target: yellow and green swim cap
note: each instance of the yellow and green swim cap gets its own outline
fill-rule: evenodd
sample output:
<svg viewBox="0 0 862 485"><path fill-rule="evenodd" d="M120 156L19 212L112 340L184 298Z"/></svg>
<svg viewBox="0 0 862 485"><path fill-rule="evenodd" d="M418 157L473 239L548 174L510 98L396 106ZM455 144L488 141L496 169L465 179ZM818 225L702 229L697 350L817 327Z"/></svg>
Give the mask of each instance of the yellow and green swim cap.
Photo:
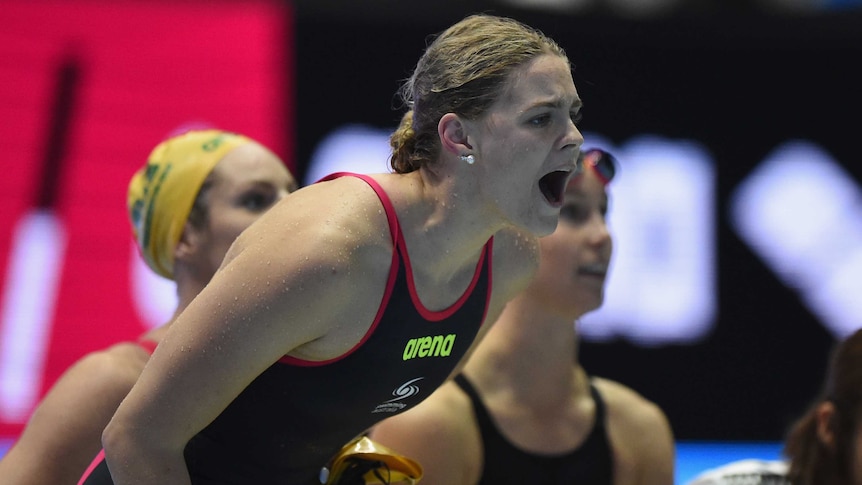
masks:
<svg viewBox="0 0 862 485"><path fill-rule="evenodd" d="M233 149L253 141L249 138L238 134L215 129L188 131L168 139L156 146L150 154L146 165L134 174L129 184L127 206L131 220L133 233L142 255L149 267L158 274L169 279L173 279L174 251L179 241L194 202L204 181L219 161Z"/></svg>

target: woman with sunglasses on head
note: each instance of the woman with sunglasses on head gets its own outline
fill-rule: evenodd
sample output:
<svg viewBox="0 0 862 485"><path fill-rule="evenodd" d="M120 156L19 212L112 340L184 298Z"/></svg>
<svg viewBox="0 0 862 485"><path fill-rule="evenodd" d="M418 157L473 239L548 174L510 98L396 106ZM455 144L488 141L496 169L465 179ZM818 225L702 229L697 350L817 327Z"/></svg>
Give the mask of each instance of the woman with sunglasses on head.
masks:
<svg viewBox="0 0 862 485"><path fill-rule="evenodd" d="M557 225L565 186L573 172L583 138L575 124L581 105L565 52L547 36L515 20L489 15L473 15L448 28L431 42L401 92L408 110L391 139L393 173L367 175L336 173L285 198L240 236L213 279L178 318L104 432L105 460L97 463L82 483L130 485L223 484L318 485L321 468L348 442L380 420L416 405L447 379L509 299L530 282L538 263L536 237L551 233Z"/></svg>
<svg viewBox="0 0 862 485"><path fill-rule="evenodd" d="M613 157L598 149L582 154L582 172L569 182L556 232L540 239L541 261L534 281L508 304L491 330L470 357L460 375L436 391L434 395L413 410L379 423L372 431L371 438L418 461L424 468L423 485L529 484L628 485L669 485L673 483L674 450L672 433L663 411L631 389L616 382L591 376L577 361L577 337L574 322L585 313L597 309L602 303L612 243L605 219L608 206L607 185L615 174Z"/></svg>
<svg viewBox="0 0 862 485"><path fill-rule="evenodd" d="M138 377L156 345L161 340L171 323L215 273L230 245L242 231L280 199L297 188L297 183L282 161L271 151L245 136L214 129L187 131L163 141L151 153L145 165L132 177L128 191L128 208L136 243L148 266L156 273L175 282L178 304L170 321L143 334L137 342L124 342L85 356L68 369L53 386L34 412L21 436L0 462L0 481L5 485L75 485L101 447L101 434L111 417Z"/></svg>

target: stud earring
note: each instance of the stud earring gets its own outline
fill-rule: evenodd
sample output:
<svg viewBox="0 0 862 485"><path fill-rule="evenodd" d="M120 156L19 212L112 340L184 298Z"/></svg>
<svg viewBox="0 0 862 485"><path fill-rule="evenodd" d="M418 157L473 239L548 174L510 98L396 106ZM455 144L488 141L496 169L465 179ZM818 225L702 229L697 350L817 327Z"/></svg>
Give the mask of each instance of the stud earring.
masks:
<svg viewBox="0 0 862 485"><path fill-rule="evenodd" d="M461 155L460 158L461 160L466 162L466 163L471 165L474 164L475 160L475 156L472 154L468 154L466 155Z"/></svg>

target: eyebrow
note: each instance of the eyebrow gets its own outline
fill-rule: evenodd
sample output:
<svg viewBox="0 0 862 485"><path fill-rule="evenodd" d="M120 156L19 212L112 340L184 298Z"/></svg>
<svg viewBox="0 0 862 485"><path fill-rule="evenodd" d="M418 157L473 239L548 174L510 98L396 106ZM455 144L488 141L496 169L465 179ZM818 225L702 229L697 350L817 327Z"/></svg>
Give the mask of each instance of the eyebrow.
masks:
<svg viewBox="0 0 862 485"><path fill-rule="evenodd" d="M551 108L565 108L566 104L563 99L559 99L555 101L548 101L536 103L535 105L530 106L527 110L538 108L546 107ZM579 97L571 104L570 109L583 109L583 102Z"/></svg>

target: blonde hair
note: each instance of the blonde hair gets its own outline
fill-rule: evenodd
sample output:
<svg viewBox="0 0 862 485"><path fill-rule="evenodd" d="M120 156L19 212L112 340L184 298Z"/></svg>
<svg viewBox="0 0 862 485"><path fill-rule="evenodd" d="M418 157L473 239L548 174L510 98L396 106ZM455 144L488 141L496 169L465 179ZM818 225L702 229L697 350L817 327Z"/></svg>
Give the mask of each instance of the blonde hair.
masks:
<svg viewBox="0 0 862 485"><path fill-rule="evenodd" d="M395 172L404 173L413 171L435 159L439 153L440 147L436 126L445 113L454 113L469 119L478 119L498 99L512 72L541 55L552 54L567 59L565 52L559 45L539 31L513 19L483 14L469 16L440 33L426 49L411 77L404 82L398 93L407 110L399 126L389 138L393 151L389 162Z"/></svg>

